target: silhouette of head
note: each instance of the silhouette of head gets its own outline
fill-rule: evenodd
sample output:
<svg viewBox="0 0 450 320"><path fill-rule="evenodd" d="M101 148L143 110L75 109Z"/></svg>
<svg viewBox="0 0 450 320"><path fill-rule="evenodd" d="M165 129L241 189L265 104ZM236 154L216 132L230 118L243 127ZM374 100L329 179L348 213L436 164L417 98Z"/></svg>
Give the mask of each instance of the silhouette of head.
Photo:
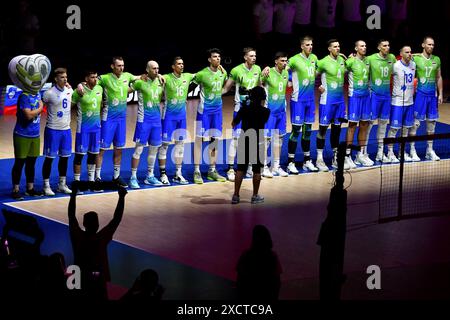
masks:
<svg viewBox="0 0 450 320"><path fill-rule="evenodd" d="M272 249L273 245L270 233L268 229L263 225L256 225L253 229L252 245L251 245L253 249L257 249L268 250Z"/></svg>
<svg viewBox="0 0 450 320"><path fill-rule="evenodd" d="M252 103L260 104L260 103L266 99L266 93L264 88L259 86L258 86L256 87L255 87L249 91L249 98Z"/></svg>
<svg viewBox="0 0 450 320"><path fill-rule="evenodd" d="M92 233L96 233L98 230L99 226L98 215L96 212L92 211L91 211L84 214L83 222L83 226L85 227L86 232Z"/></svg>
<svg viewBox="0 0 450 320"><path fill-rule="evenodd" d="M148 291L153 291L156 287L158 285L159 279L157 272L152 269L147 269L143 271L142 271L140 275L140 283L143 290Z"/></svg>

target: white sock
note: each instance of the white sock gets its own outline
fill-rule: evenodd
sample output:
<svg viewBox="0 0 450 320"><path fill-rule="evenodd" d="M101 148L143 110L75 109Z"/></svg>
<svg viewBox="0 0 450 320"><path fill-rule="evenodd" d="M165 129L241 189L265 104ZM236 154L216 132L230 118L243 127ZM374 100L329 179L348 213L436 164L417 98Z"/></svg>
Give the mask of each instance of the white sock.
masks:
<svg viewBox="0 0 450 320"><path fill-rule="evenodd" d="M194 172L200 172L200 168L199 170L200 165L196 165L198 164L194 165Z"/></svg>
<svg viewBox="0 0 450 320"><path fill-rule="evenodd" d="M209 172L212 172L216 170L216 169L215 165L210 165L209 168Z"/></svg>
<svg viewBox="0 0 450 320"><path fill-rule="evenodd" d="M280 159L274 159L273 164L273 168L278 168L280 165Z"/></svg>
<svg viewBox="0 0 450 320"><path fill-rule="evenodd" d="M113 178L116 179L120 176L120 165L114 165L114 171Z"/></svg>
<svg viewBox="0 0 450 320"><path fill-rule="evenodd" d="M136 173L137 175L137 168L132 168L131 171L131 177L133 178L137 178Z"/></svg>
<svg viewBox="0 0 450 320"><path fill-rule="evenodd" d="M88 181L95 181L95 179L96 165L94 164L89 164L87 165L88 171Z"/></svg>
<svg viewBox="0 0 450 320"><path fill-rule="evenodd" d="M154 167L156 159L156 155L158 151L158 147L150 146L149 148L147 160L148 164L147 168L148 170L148 176L153 176Z"/></svg>
<svg viewBox="0 0 450 320"><path fill-rule="evenodd" d="M81 174L74 174L74 180L76 181L80 181Z"/></svg>
<svg viewBox="0 0 450 320"><path fill-rule="evenodd" d="M177 164L176 167L176 174L177 176L181 176L182 175L181 168L182 167L181 164Z"/></svg>
<svg viewBox="0 0 450 320"><path fill-rule="evenodd" d="M323 159L323 149L317 149L317 160L321 159L322 161Z"/></svg>
<svg viewBox="0 0 450 320"><path fill-rule="evenodd" d="M95 170L95 176L97 179L101 179L101 168L98 168L98 166Z"/></svg>
<svg viewBox="0 0 450 320"><path fill-rule="evenodd" d="M49 179L44 179L44 188L50 188L50 186Z"/></svg>
<svg viewBox="0 0 450 320"><path fill-rule="evenodd" d="M64 176L60 176L59 179L59 185L63 186L66 185L66 177Z"/></svg>

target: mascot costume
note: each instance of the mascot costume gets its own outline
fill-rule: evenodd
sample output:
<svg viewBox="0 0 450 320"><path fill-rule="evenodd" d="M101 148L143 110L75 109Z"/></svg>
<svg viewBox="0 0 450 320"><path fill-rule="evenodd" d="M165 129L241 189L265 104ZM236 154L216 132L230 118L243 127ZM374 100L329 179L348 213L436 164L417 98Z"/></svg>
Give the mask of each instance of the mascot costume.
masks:
<svg viewBox="0 0 450 320"><path fill-rule="evenodd" d="M37 158L40 154L40 117L43 107L40 91L46 82L51 71L51 64L48 58L40 53L28 56L22 55L12 59L9 64L9 75L14 84L18 87L23 90L17 101L17 121L14 130L14 146L15 160L12 172L12 180L13 188L12 197L17 200L23 199L20 193L19 186L24 165L27 185L26 188L26 195L33 196L41 196L41 193L34 190L35 163Z"/></svg>

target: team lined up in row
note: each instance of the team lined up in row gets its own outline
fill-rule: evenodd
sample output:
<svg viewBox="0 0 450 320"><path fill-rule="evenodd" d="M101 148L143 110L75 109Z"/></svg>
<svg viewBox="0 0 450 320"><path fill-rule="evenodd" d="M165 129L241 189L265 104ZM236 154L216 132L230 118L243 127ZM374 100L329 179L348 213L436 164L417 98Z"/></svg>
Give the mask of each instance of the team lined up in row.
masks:
<svg viewBox="0 0 450 320"><path fill-rule="evenodd" d="M130 187L139 188L137 169L144 146L149 145L147 161L148 171L144 183L157 186L170 184L165 168L168 146L173 141L176 172L172 181L181 184L188 184L181 171L184 152L183 142L186 137L186 103L189 85L192 81L201 87L197 116L194 155L194 183L203 183L200 167L203 139L209 139L209 168L207 176L209 180L226 181L215 169L217 141L222 135L222 95L235 86L235 113L246 103L247 91L258 85L263 85L267 92L267 106L272 112L266 126L267 146L272 142L272 167L265 165L263 176L298 174L294 159L300 132L304 156L303 169L311 171L329 171L323 157L327 127L331 124L331 146L335 152L338 146L342 119L347 118L344 97L344 74L348 72L349 90L347 142L351 145L357 124L359 123L358 143L362 146L353 163L349 148L345 163L346 170L358 165L369 166L374 164L367 154L367 139L374 120L378 120L378 149L376 161L398 162L391 145L386 156L383 151L383 140L390 119L389 136L394 136L401 127L403 135L414 135L421 121L427 119L427 133L433 134L438 114L438 103L442 103L442 81L439 58L433 55L434 40L427 36L422 43L423 51L412 59L411 47L405 46L401 49L401 60L397 61L389 51L389 41L383 40L378 43L379 52L366 57L366 43L360 40L355 43L356 53L347 59L340 52L339 42L333 39L328 42L329 55L320 60L312 53L313 39L305 36L301 41L301 52L290 58L280 52L276 54L274 67L262 69L256 65L256 51L251 48L244 48L244 62L231 70L229 76L220 63L220 52L217 48L208 51L209 66L195 74L185 73L183 59L175 57L172 65L173 73L161 76L157 61L148 61L145 76L134 76L124 71L124 60L119 57L113 57L112 72L98 77L95 71L86 72L85 83L79 85L74 93L67 85L67 71L61 67L55 70L55 85L45 93L42 99L47 105L48 114L44 138L44 195L54 195L49 182L52 159L60 155L58 192L71 193L66 183L67 159L71 154L70 105L77 105L77 125L74 167L74 180L80 180L82 156L88 154L88 181L100 179L104 151L114 145L114 171L113 180L123 187L128 186L120 177L122 150L125 145L127 95L133 90L138 91L139 99L138 113L134 139L136 146L133 154ZM18 118L14 133L16 160L39 156L39 125L42 108L41 97L24 94L19 99ZM292 131L289 138L288 153L289 163L286 172L279 166L282 138L286 132L286 90L290 76L293 89L290 101ZM321 74L319 117L319 130L317 136L317 158L315 166L311 159L310 142L312 126L315 120L315 78ZM228 180L234 181L234 165L240 127L233 130L233 138L228 149ZM20 172L13 168L13 197L19 198ZM433 160L439 160L432 147L432 142L428 142L426 158ZM27 194L40 195L33 188L34 181L27 176ZM410 153L405 160L420 161L412 143ZM153 175L157 154L161 173L160 181ZM415 73L419 79L415 103L413 103ZM393 79L392 95L390 87L391 75ZM250 167L247 174L252 175ZM160 105L164 99L162 111Z"/></svg>

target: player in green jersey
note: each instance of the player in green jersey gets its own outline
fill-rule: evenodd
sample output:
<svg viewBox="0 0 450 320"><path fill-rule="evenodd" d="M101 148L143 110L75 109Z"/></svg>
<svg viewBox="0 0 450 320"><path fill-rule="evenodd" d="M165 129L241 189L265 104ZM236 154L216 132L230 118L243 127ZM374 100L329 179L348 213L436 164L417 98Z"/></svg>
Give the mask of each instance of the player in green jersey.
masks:
<svg viewBox="0 0 450 320"><path fill-rule="evenodd" d="M194 173L193 178L195 183L200 184L204 183L201 175L200 168L203 140L209 139L208 154L207 160L209 164L209 168L207 178L208 180L225 182L227 180L216 171L216 151L218 143L218 139L222 136L222 89L227 78L227 74L224 68L220 65L221 59L221 54L220 50L216 48L208 49L208 58L209 66L196 73L194 79L194 83L200 85L200 101L197 109L195 142L194 147Z"/></svg>
<svg viewBox="0 0 450 320"><path fill-rule="evenodd" d="M391 108L391 94L390 83L392 74L393 66L396 61L395 55L389 53L390 49L390 44L388 40L381 39L378 43L377 49L380 51L367 57L367 61L369 62L371 99L371 120L369 126L367 135L370 137L370 132L374 121L378 120L377 138L378 142L378 148L376 160L382 162L390 162L383 151L384 147L383 140L385 138L386 134L387 125L389 121ZM368 153L366 149L364 153Z"/></svg>
<svg viewBox="0 0 450 320"><path fill-rule="evenodd" d="M87 151L88 157L87 161L88 181L95 181L95 173L97 157L100 149L100 132L101 128L100 117L100 113L102 101L103 88L97 84L97 72L89 69L85 74L84 94L82 96L75 90L72 96L72 103L77 111L77 123L75 149L75 157L73 165L74 177L74 181L79 181L81 174L81 166L83 157ZM78 194L82 194L82 191L78 191Z"/></svg>
<svg viewBox="0 0 450 320"><path fill-rule="evenodd" d="M162 131L160 105L164 89L164 85L158 77L159 73L159 64L152 60L147 62L147 80L136 80L131 86L132 89L138 91L138 110L135 133L133 139L136 144L134 152L132 156L131 176L129 186L134 189L140 188L137 176L137 171L141 155L145 146L148 146L147 166L148 170L147 176L144 181L145 184L156 186L164 185L154 176L154 166L158 150L162 142Z"/></svg>
<svg viewBox="0 0 450 320"><path fill-rule="evenodd" d="M346 70L345 61L340 54L340 46L339 41L335 39L328 40L329 55L319 61L317 71L321 76L321 85L320 89L321 93L319 109L319 129L316 142L317 148L317 158L316 165L319 171L328 171L329 169L325 163L323 157L323 151L325 144L326 131L331 122L331 131L330 140L334 155L332 165L337 169L337 151L341 129L341 121L346 118L343 88L344 84L344 77Z"/></svg>
<svg viewBox="0 0 450 320"><path fill-rule="evenodd" d="M439 118L438 105L443 103L443 81L441 73L441 62L439 57L432 54L435 46L434 39L428 36L423 39L422 45L423 51L421 54L416 54L413 58L416 64L416 72L418 80L418 84L414 108L414 112L416 120L415 124L410 132L411 135L415 135L421 121L426 120L427 130L427 134L434 134L437 119ZM427 141L426 159L436 161L440 160L433 149L433 140Z"/></svg>
<svg viewBox="0 0 450 320"><path fill-rule="evenodd" d="M250 47L246 47L243 51L244 55L244 63L241 64L233 68L230 73L230 76L225 85L222 91L223 94L227 93L234 84L235 86L235 97L234 101L235 105L234 112L234 116L235 116L248 97L248 90L260 85L261 68L256 63L256 50ZM236 155L238 138L241 130L240 124L233 129L233 136L228 151L228 166L227 177L230 182L235 180L234 162ZM252 177L253 173L250 165L249 164L247 171L246 177Z"/></svg>
<svg viewBox="0 0 450 320"><path fill-rule="evenodd" d="M346 156L344 166L345 169L349 169L356 168L356 164L360 164L364 166L372 166L373 162L367 155L363 153L364 147L367 143L367 131L369 124L371 109L370 103L369 80L369 64L366 58L366 43L361 40L355 41L355 48L356 54L350 57L346 61L346 65L348 72L348 80L349 84L348 91L348 115L349 119L347 134L347 145L353 145L354 135L359 122L358 143L361 149L358 153L354 163L351 157L351 149L348 147L346 151Z"/></svg>
<svg viewBox="0 0 450 320"><path fill-rule="evenodd" d="M183 177L181 169L184 153L184 141L187 137L186 122L186 104L189 86L195 75L190 73L184 73L184 62L182 58L178 56L173 59L172 67L173 73L164 75L165 83L165 102L162 119L162 144L159 150L158 156L161 175L161 182L165 185L170 184L165 169L168 146L171 142L175 140L174 152L174 156L176 168L176 173L172 181L179 184L186 184L190 183Z"/></svg>
<svg viewBox="0 0 450 320"><path fill-rule="evenodd" d="M315 100L314 91L318 57L312 53L313 47L313 37L306 36L301 39L301 52L288 59L288 67L292 72L292 83L293 89L290 101L290 116L292 128L288 144L288 164L287 171L291 174L298 174L299 172L295 165L295 156L299 135L303 132L301 139L301 145L304 155L303 170L313 172L318 171L311 159L310 146L310 139L312 131L312 126L315 121Z"/></svg>
<svg viewBox="0 0 450 320"><path fill-rule="evenodd" d="M280 166L280 156L283 138L286 132L286 91L289 75L286 69L287 63L287 55L282 52L277 52L275 55L275 66L270 69L268 76L262 77L262 81L266 91L267 97L265 105L270 111L270 115L265 127L265 154L263 176L269 178L276 176L288 177L288 173L283 170ZM268 148L271 143L272 161L272 166L271 171L267 165L267 154Z"/></svg>

